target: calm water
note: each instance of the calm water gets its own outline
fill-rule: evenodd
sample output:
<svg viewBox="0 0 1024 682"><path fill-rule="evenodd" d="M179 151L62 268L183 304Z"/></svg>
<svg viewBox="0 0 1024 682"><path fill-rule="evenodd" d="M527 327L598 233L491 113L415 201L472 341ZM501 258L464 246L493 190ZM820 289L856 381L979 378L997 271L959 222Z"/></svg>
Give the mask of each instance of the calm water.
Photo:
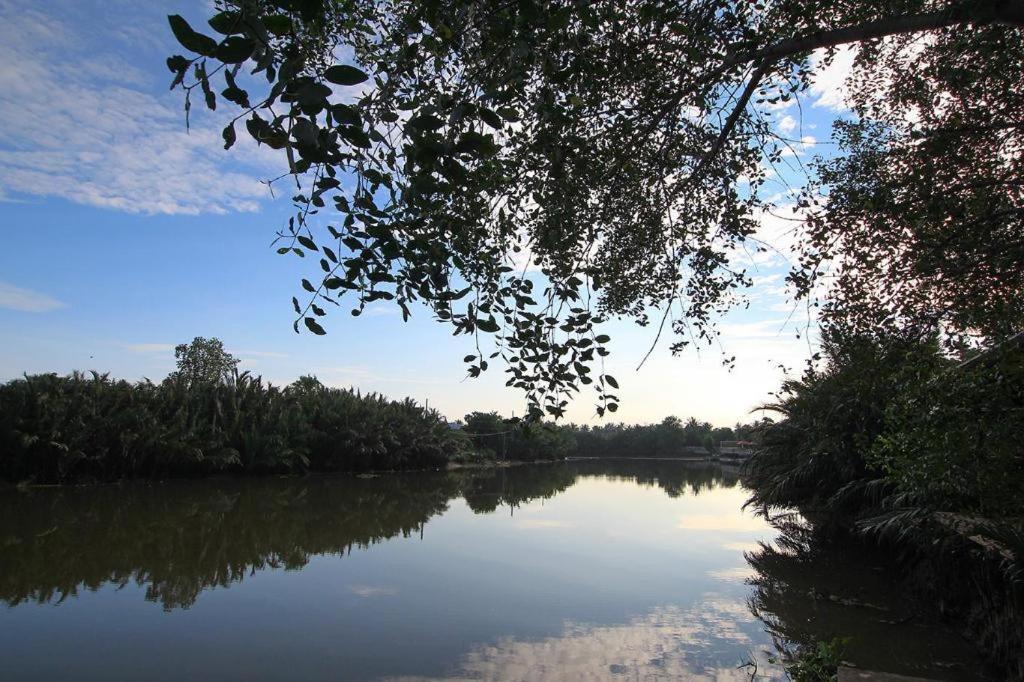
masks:
<svg viewBox="0 0 1024 682"><path fill-rule="evenodd" d="M604 679L749 679L738 665L756 660L760 679L784 677L768 660L778 649L812 637L851 636L846 658L866 667L955 679L969 678L978 665L964 643L939 626L925 622L897 594L885 566L864 556L820 551L783 538L761 520L740 510L746 494L727 469L670 462L604 461L523 467L485 472L422 473L358 479L347 477L210 481L0 492L0 679Z"/></svg>

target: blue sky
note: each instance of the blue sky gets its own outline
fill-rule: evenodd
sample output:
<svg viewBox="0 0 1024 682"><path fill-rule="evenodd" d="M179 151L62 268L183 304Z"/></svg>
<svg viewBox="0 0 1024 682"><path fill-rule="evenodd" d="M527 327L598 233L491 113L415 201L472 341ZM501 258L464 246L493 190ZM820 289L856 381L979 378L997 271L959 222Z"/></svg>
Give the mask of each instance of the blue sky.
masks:
<svg viewBox="0 0 1024 682"><path fill-rule="evenodd" d="M219 145L220 115L194 109L191 133L186 133L180 92L169 92L165 57L179 51L167 29L166 14L179 13L201 26L209 8L205 0L0 0L0 221L4 247L0 252L0 381L36 372L96 369L121 377L162 379L173 367L173 345L200 335L220 337L245 367L278 384L311 372L327 383L425 400L454 419L476 409L522 413L522 394L504 387L504 376L497 366L477 380L465 380L462 356L471 351L465 337L455 338L420 309L407 324L391 308L373 307L361 318L332 314L327 337L293 334L290 299L310 263L278 256L268 245L290 211L288 201L273 200L259 180L280 174L277 156L241 142L228 153ZM640 371L634 371L652 340L651 331L622 321L609 324L613 344L608 371L619 379L622 403L616 420L651 423L673 413L726 424L749 419L751 409L768 399L783 377L780 365L798 370L811 347L795 333L808 324L807 312L788 303L782 283L790 225L783 219L763 215L763 236L782 253L761 254L747 264L756 280L750 310L734 312L723 321L722 348L738 358L732 372L722 367L717 347L672 358L664 342ZM785 135L804 140L788 163L806 159L828 136L830 121L843 110L842 81L849 60L842 54L802 104L802 122L796 107L766 112ZM572 421L597 423L590 394L583 394L568 414ZM781 170L781 179L792 179L792 171Z"/></svg>

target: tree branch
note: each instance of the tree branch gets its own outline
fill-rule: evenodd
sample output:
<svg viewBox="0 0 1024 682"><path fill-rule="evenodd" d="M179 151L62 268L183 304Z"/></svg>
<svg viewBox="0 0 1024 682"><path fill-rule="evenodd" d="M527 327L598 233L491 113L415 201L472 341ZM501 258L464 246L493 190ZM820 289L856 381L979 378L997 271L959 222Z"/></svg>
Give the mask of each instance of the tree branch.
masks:
<svg viewBox="0 0 1024 682"><path fill-rule="evenodd" d="M991 0L985 3L965 3L953 6L943 11L886 18L857 25L824 31L781 41L761 49L728 57L723 63L723 68L753 61L776 61L790 56L845 44L885 37L890 35L928 31L969 23L978 26L993 24L1024 27L1024 0Z"/></svg>

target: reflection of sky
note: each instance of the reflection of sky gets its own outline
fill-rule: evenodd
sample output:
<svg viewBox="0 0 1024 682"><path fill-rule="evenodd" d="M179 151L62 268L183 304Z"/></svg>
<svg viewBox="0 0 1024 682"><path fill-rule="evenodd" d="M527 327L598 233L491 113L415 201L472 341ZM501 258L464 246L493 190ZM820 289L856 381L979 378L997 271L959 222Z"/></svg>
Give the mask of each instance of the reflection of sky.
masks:
<svg viewBox="0 0 1024 682"><path fill-rule="evenodd" d="M259 569L240 582L204 591L192 607L165 613L158 604L143 601L144 585L108 586L46 609L29 604L0 613L0 657L17 655L26 677L55 678L73 669L78 679L107 679L114 660L127 677L177 679L185 675L223 679L283 678L302 679L466 675L487 678L553 679L556 668L569 678L618 674L744 679L735 667L770 646L770 640L747 610L742 549L774 533L740 509L745 496L740 488L719 488L670 498L661 488L590 476L553 498L477 515L461 500L451 501L448 511L426 523L422 536L398 537L346 555L316 555L300 570ZM60 658L51 656L52 641L62 641Z"/></svg>
<svg viewBox="0 0 1024 682"><path fill-rule="evenodd" d="M593 625L567 623L562 634L533 642L504 637L493 643L476 647L464 657L457 672L446 679L580 680L623 676L627 679L749 680L748 668L738 667L743 657L727 660L735 652L747 652L748 660L757 661L758 679L785 679L783 671L767 662L767 653L754 642L744 625L753 625L754 619L744 605L732 600L721 600L710 597L685 609L675 606L659 607L645 616L631 619L627 624Z"/></svg>

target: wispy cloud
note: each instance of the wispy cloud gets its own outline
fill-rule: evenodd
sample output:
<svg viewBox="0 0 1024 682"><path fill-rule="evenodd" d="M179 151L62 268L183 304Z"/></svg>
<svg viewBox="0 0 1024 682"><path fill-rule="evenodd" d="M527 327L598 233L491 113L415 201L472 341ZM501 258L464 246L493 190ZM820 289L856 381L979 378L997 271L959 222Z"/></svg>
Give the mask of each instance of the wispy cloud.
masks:
<svg viewBox="0 0 1024 682"><path fill-rule="evenodd" d="M550 519L526 519L516 523L517 528L530 530L535 529L561 529L574 528L575 524L565 521Z"/></svg>
<svg viewBox="0 0 1024 682"><path fill-rule="evenodd" d="M147 3L118 9L130 12L123 22L144 26L151 35L149 45L139 45L127 35L110 28L83 3L32 3L25 0L0 0L0 116L6 123L0 131L0 199L13 200L23 196L55 196L82 204L138 213L190 214L256 210L267 192L257 179L272 174L272 153L242 142L229 154L221 149L219 129L228 111L210 115L194 107L192 133L186 133L180 92L166 92L169 73L162 72L163 37L167 31L159 12L153 12Z"/></svg>
<svg viewBox="0 0 1024 682"><path fill-rule="evenodd" d="M228 349L228 352L237 357L244 358L287 358L290 356L286 353L273 351L245 350L240 350Z"/></svg>
<svg viewBox="0 0 1024 682"><path fill-rule="evenodd" d="M376 586L366 585L349 585L348 589L355 594L361 597L366 598L381 596L393 596L398 594L398 590L393 587Z"/></svg>
<svg viewBox="0 0 1024 682"><path fill-rule="evenodd" d="M45 294L6 283L0 281L0 307L25 312L47 312L64 307L64 303Z"/></svg>
<svg viewBox="0 0 1024 682"><path fill-rule="evenodd" d="M848 90L846 86L847 80L853 66L855 51L848 46L843 46L837 50L832 60L828 65L823 67L824 51L819 51L813 54L811 59L814 70L810 90L812 95L816 98L813 103L815 107L822 107L836 111L844 111L848 109Z"/></svg>
<svg viewBox="0 0 1024 682"><path fill-rule="evenodd" d="M123 347L131 352L145 354L170 352L174 350L176 344L162 343L135 343L133 344L123 344Z"/></svg>
<svg viewBox="0 0 1024 682"><path fill-rule="evenodd" d="M379 374L366 366L336 366L323 368L317 370L317 375L322 377L330 377L324 381L330 385L341 385L375 383L399 383L433 385L447 383L443 381L434 379L423 379L412 376L403 377L399 376L387 376Z"/></svg>

